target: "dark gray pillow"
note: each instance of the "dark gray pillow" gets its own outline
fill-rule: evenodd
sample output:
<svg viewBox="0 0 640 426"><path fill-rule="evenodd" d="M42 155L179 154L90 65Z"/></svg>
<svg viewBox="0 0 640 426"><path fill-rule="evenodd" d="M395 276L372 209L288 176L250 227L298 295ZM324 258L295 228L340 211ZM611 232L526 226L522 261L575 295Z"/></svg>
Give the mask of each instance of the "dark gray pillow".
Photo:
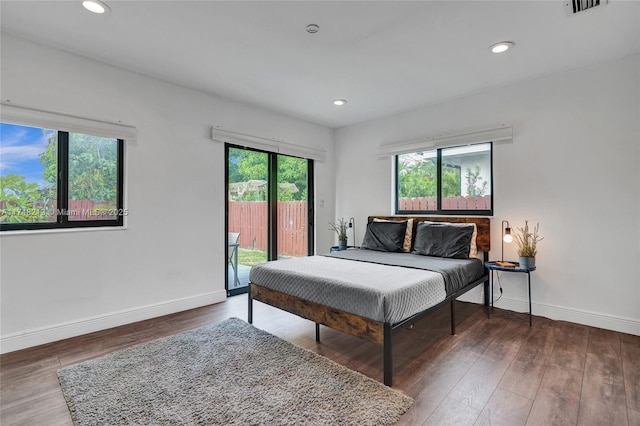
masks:
<svg viewBox="0 0 640 426"><path fill-rule="evenodd" d="M406 231L407 221L398 221L396 222L370 222L367 227L361 248L372 250L390 252L402 252Z"/></svg>
<svg viewBox="0 0 640 426"><path fill-rule="evenodd" d="M420 222L417 227L413 253L430 256L464 259L469 258L470 244L474 229L472 224L465 226L434 222Z"/></svg>

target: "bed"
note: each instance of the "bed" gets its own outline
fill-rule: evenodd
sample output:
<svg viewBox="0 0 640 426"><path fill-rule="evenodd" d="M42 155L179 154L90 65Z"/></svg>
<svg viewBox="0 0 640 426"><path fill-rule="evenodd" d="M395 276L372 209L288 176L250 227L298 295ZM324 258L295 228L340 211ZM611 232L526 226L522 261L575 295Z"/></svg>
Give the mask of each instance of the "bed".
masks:
<svg viewBox="0 0 640 426"><path fill-rule="evenodd" d="M383 346L384 385L393 385L393 336L404 328L449 302L451 311L451 333L455 335L455 299L482 283L485 287L485 305L488 305L488 275L484 265L490 249L490 222L488 218L469 217L387 216L371 216L369 220L361 249L334 252L322 255L280 260L254 266L250 273L248 305L248 322L253 323L253 301L256 300L316 322L316 340L320 342L320 324Z"/></svg>

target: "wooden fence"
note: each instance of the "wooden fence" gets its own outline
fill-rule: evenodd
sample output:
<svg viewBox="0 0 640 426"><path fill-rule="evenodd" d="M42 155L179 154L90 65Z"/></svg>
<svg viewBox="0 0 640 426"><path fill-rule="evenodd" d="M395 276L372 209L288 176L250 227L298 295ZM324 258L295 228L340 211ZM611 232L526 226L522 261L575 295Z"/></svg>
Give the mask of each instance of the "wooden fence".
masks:
<svg viewBox="0 0 640 426"><path fill-rule="evenodd" d="M240 248L251 249L263 251L267 251L268 225L268 205L266 201L229 201L229 232L236 232L241 233L238 240ZM307 256L307 203L302 201L291 201L289 202L278 202L277 208L278 220L277 228L278 254L286 256ZM491 196L478 196L476 197L452 197L442 198L443 209L462 210L491 210ZM399 209L409 211L424 210L436 210L435 198L429 197L422 198L399 198Z"/></svg>
<svg viewBox="0 0 640 426"><path fill-rule="evenodd" d="M456 197L444 197L442 200L442 209L447 210L491 210L491 196L487 195L485 196L470 196L466 197L462 196ZM423 211L436 210L436 197L422 197L420 198L399 198L399 210L404 211Z"/></svg>
<svg viewBox="0 0 640 426"><path fill-rule="evenodd" d="M263 251L267 251L268 225L268 204L264 201L247 201L243 202L229 201L229 232L236 232L240 233L238 241L240 248L251 249ZM306 201L277 202L277 215L278 219L277 228L278 254L285 256L307 256L307 244L307 216L308 210Z"/></svg>

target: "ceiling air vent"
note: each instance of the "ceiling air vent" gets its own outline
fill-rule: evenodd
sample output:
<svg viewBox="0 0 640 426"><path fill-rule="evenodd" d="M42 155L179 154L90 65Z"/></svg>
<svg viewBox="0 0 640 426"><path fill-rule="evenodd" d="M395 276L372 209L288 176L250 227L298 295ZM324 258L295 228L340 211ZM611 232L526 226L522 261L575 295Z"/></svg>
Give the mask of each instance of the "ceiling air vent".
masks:
<svg viewBox="0 0 640 426"><path fill-rule="evenodd" d="M587 10L602 6L607 4L608 0L565 0L565 11L567 16L571 16Z"/></svg>

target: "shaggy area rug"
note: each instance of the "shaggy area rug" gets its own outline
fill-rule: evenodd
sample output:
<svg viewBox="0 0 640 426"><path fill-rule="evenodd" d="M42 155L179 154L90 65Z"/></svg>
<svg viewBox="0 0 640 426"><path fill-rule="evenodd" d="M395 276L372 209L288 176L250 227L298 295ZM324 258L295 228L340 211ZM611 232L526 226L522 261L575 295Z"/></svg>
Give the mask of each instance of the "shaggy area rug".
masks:
<svg viewBox="0 0 640 426"><path fill-rule="evenodd" d="M75 425L273 425L387 425L395 423L413 402L411 398L357 372L256 328L237 318L227 320L60 369L58 377Z"/></svg>

